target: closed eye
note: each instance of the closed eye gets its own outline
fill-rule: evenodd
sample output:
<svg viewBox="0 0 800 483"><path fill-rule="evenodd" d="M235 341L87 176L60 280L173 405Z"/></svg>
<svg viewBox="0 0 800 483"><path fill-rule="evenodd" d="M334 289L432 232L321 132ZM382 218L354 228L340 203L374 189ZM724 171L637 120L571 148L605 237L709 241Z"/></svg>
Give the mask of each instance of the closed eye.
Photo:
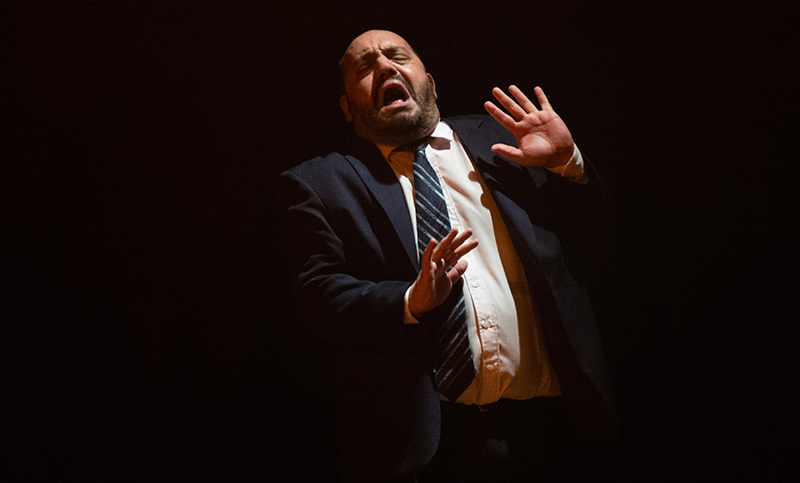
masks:
<svg viewBox="0 0 800 483"><path fill-rule="evenodd" d="M399 63L403 63L411 59L406 51L401 47L390 47L384 50L384 55L388 58Z"/></svg>

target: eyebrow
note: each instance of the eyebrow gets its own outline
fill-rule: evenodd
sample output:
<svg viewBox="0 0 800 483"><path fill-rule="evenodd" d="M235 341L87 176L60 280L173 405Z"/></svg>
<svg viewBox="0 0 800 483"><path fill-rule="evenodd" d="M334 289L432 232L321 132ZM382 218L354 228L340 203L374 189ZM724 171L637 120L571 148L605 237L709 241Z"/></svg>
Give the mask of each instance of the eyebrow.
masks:
<svg viewBox="0 0 800 483"><path fill-rule="evenodd" d="M408 49L402 46L394 45L392 45L382 49L383 53L388 56L399 52L408 53Z"/></svg>
<svg viewBox="0 0 800 483"><path fill-rule="evenodd" d="M359 55L349 55L351 67L357 70L364 66L368 66L377 56L379 51L382 55L390 56L402 52L410 57L417 55L413 47L394 44L384 46L379 46L377 51L370 49ZM341 84L341 90L345 89L343 85L345 72L345 66L348 56L346 51L339 61L338 65L340 73L339 79Z"/></svg>
<svg viewBox="0 0 800 483"><path fill-rule="evenodd" d="M354 61L358 63L371 63L380 53L388 57L398 53L404 53L410 55L409 49L399 45L389 45L384 47L382 46L378 48L378 51L370 49L359 56L354 58Z"/></svg>

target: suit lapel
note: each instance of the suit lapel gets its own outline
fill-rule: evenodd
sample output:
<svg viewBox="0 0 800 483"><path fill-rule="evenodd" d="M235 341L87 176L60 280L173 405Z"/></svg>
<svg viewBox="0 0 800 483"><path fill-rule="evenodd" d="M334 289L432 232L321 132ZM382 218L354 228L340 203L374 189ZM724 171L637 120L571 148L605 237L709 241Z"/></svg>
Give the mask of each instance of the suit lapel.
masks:
<svg viewBox="0 0 800 483"><path fill-rule="evenodd" d="M486 184L500 211L505 223L511 234L514 241L526 238L515 236L522 234L525 230L527 214L520 206L510 200L499 191L501 184L494 174L501 168L496 161L499 156L491 150L493 143L498 141L489 128L483 124L487 121L481 118L477 120L466 118L458 118L450 121L451 126L458 136L467 153ZM509 143L516 142L511 139L501 141ZM501 169L515 169L505 165Z"/></svg>
<svg viewBox="0 0 800 483"><path fill-rule="evenodd" d="M385 212L391 224L400 240L415 271L419 271L419 263L417 259L416 248L410 216L402 189L394 173L382 156L375 147L374 152L365 152L357 158L349 156L345 156L365 185Z"/></svg>
<svg viewBox="0 0 800 483"><path fill-rule="evenodd" d="M402 189L394 173L376 147L371 144L365 147L362 143L362 149L356 149L356 156L345 156L376 200L382 207L401 242L414 269L419 271L419 264L410 216ZM506 224L515 241L526 238L519 236L521 231L525 231L527 215L523 209L498 192L499 184L491 173L498 167L495 159L499 156L490 150L493 142L498 141L497 133L485 126L486 118L456 118L447 120L458 136L469 156L483 178L496 201ZM500 138L500 142L515 143L512 135L508 133L509 138L505 139Z"/></svg>
<svg viewBox="0 0 800 483"><path fill-rule="evenodd" d="M559 373L564 374L568 371L574 375L565 380L573 380L582 371L572 351L569 337L565 331L558 306L547 273L538 254L542 250L547 250L554 242L546 232L538 232L525 209L505 193L505 189L519 190L523 187L513 186L515 181L531 178L534 183L524 182L524 190L538 189L546 182L546 176L543 169L535 168L524 168L512 163L498 163L499 155L491 151L492 142L496 139L483 123L463 122L453 123L453 125L472 161L483 178L496 204L525 271L530 291L539 308L541 321L546 334L553 365ZM507 139L500 141L510 144L514 142ZM503 181L498 180L495 174L499 175Z"/></svg>
<svg viewBox="0 0 800 483"><path fill-rule="evenodd" d="M471 160L482 177L499 211L526 272L537 266L536 273L544 273L534 247L537 241L537 237L528 213L513 199L507 195L506 190L520 190L512 184L516 181L522 181L525 190L530 190L542 185L546 177L540 170L525 168L505 160L491 150L492 145L497 141L516 146L516 142L511 134L503 131L501 137L485 124L488 120L480 119L476 123L474 119L462 118L453 120L451 125L461 141ZM533 177L534 183L524 182L528 177Z"/></svg>

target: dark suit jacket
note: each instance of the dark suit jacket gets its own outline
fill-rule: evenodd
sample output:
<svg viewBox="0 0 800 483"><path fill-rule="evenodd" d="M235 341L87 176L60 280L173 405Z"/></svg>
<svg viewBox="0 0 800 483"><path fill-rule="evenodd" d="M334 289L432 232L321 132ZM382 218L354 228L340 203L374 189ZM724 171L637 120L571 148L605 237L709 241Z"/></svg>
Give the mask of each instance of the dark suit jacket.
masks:
<svg viewBox="0 0 800 483"><path fill-rule="evenodd" d="M280 199L285 208L286 251L293 279L298 312L312 332L328 340L336 379L341 468L346 479L376 479L416 469L427 463L437 449L440 427L439 397L433 383L426 325L403 325L404 294L419 272L413 229L400 184L379 151L371 145L372 150L355 157L335 153L308 161L280 175ZM605 192L592 166L586 163L592 181L584 185L567 181L545 169L521 167L490 152L493 143L516 144L514 137L488 116L472 116L447 120L461 140L495 200L524 267L532 294L540 308L545 336L556 373L580 434L588 440L600 440L614 430L612 404L597 328L581 275L586 258L574 247L590 247L595 225L604 218Z"/></svg>

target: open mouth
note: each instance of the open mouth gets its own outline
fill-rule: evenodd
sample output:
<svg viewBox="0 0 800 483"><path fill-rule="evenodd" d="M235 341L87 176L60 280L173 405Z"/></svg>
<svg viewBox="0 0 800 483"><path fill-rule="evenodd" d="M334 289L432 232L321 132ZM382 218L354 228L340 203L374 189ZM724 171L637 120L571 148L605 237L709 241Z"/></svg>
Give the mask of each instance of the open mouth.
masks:
<svg viewBox="0 0 800 483"><path fill-rule="evenodd" d="M405 105L409 98L408 92L401 83L389 84L382 92L378 103L380 108L385 107L399 107Z"/></svg>

